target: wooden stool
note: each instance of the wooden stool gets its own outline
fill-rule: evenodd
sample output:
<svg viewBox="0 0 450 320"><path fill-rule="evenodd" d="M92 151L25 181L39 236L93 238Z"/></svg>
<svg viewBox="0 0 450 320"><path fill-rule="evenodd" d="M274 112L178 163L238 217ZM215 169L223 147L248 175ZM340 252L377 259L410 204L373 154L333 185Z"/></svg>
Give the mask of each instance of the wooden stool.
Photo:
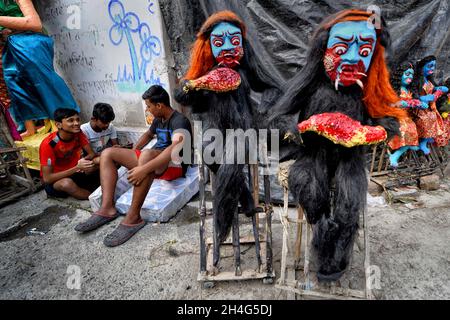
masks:
<svg viewBox="0 0 450 320"><path fill-rule="evenodd" d="M273 209L270 203L270 182L268 176L264 176L265 201L263 205L265 222L265 227L261 230L260 225L260 214L256 213L252 218L252 226L253 236L240 237L240 228L238 211L234 212L234 216L232 230L232 241L228 240L221 244L214 242L215 237L206 237L206 219L207 213L205 195L205 172L203 163L200 160L199 167L199 185L200 199L199 204L200 226L200 271L198 275L198 281L203 282L204 288L213 288L215 281L251 280L258 279L262 279L264 283L271 284L275 275L273 270L272 239L272 229L271 224ZM256 254L256 268L241 269L241 245L254 245ZM220 248L230 247L232 246L234 254L234 270L221 271L219 266L220 256ZM249 165L249 179L253 193L256 207L260 207L259 200L258 165Z"/></svg>
<svg viewBox="0 0 450 320"><path fill-rule="evenodd" d="M331 283L328 287L317 282L315 274L310 269L311 248L312 228L307 222L302 208L297 207L297 218L290 218L288 214L288 198L289 194L288 183L288 173L293 161L280 164L279 174L278 179L284 190L284 209L280 216L283 229L283 239L280 277L276 285L276 288L287 291L304 298L341 299L373 299L372 293L368 283L370 275L370 264L369 247L367 221L367 210L364 210L362 226L364 243L364 263L365 285L365 289L360 291L342 287L337 283ZM295 240L292 244L291 235L294 231L295 236ZM304 260L301 264L302 250L303 249ZM302 246L302 239L304 235L304 249ZM293 259L293 263L288 264L289 259ZM348 268L350 270L351 261ZM300 270L304 272L296 272Z"/></svg>

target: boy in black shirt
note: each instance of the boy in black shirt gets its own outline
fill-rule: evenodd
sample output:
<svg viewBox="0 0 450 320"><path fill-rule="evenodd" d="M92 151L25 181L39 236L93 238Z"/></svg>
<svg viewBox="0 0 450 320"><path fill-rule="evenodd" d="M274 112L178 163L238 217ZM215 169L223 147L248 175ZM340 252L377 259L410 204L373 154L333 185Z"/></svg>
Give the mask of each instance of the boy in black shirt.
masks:
<svg viewBox="0 0 450 320"><path fill-rule="evenodd" d="M140 211L149 190L154 179L174 180L184 175L188 164L183 164L179 167L168 166L171 161L171 153L180 147L186 141L190 140L192 135L191 124L185 116L171 108L169 94L160 86L155 85L151 87L144 93L143 98L147 106L147 111L151 113L155 118L150 129L140 138L133 150L121 148L110 148L103 151L100 160L100 169L102 192L102 207L86 221L76 226L75 230L79 232L87 232L95 229L119 217L114 205L114 193L117 181L117 164L124 166L129 169L128 180L134 186L132 202L129 210L125 218L113 232L104 239L104 244L110 247L117 246L125 242L144 226L145 222L140 216ZM156 134L157 144L150 150L140 150L152 140Z"/></svg>

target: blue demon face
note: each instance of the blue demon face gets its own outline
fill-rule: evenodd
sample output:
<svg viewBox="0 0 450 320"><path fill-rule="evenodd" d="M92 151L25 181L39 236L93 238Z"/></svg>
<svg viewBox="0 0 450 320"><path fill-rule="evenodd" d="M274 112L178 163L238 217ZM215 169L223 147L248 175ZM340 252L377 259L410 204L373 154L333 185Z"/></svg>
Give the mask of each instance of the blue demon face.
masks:
<svg viewBox="0 0 450 320"><path fill-rule="evenodd" d="M348 86L356 83L363 87L361 79L364 77L369 69L374 51L376 46L377 37L375 29L369 27L367 21L351 21L338 23L331 28L324 61L326 71L331 79L335 84L337 89L339 85Z"/></svg>
<svg viewBox="0 0 450 320"><path fill-rule="evenodd" d="M241 29L230 23L226 22L222 22L215 27L212 31L210 37L210 42L212 50L213 55L219 65L232 68L239 65L239 61L243 56L244 53L243 48L243 38Z"/></svg>

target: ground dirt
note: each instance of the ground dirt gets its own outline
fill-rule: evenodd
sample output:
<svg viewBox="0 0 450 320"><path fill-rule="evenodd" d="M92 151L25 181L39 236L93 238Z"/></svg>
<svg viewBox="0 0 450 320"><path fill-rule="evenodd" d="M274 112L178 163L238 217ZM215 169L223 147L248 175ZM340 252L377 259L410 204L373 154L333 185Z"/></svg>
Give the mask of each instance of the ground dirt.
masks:
<svg viewBox="0 0 450 320"><path fill-rule="evenodd" d="M0 209L0 299L236 299L291 299L296 297L270 284L263 284L261 280L226 282L217 282L213 288L205 289L197 279L199 268L199 222L195 201L186 207L171 222L164 224L149 224L127 243L117 248L108 248L103 245L103 238L116 227L120 219L87 235L79 235L74 230L75 225L90 216L89 202L48 199L42 191ZM397 198L395 203L385 205L382 198L369 198L368 218L371 265L379 270L379 286L374 292L376 299L450 299L450 181L443 181L440 190L429 192L418 191L412 196ZM280 267L283 229L277 207L273 220L273 256L276 279L280 274ZM345 277L352 287L364 284L362 268L357 272L350 271ZM252 249L243 249L243 267L252 268ZM362 265L362 251L356 246L352 267L356 269ZM250 225L250 221L244 219L243 235ZM224 258L224 265L232 263L231 258ZM74 278L78 273L80 277L79 283ZM33 228L36 234L29 234Z"/></svg>

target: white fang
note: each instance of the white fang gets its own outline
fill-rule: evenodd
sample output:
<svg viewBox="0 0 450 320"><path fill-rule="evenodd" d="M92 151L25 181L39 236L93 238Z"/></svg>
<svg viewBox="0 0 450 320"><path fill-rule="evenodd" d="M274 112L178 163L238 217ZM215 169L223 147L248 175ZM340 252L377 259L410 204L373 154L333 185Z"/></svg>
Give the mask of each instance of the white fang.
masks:
<svg viewBox="0 0 450 320"><path fill-rule="evenodd" d="M361 80L356 80L356 82L363 90L364 88L364 86Z"/></svg>

